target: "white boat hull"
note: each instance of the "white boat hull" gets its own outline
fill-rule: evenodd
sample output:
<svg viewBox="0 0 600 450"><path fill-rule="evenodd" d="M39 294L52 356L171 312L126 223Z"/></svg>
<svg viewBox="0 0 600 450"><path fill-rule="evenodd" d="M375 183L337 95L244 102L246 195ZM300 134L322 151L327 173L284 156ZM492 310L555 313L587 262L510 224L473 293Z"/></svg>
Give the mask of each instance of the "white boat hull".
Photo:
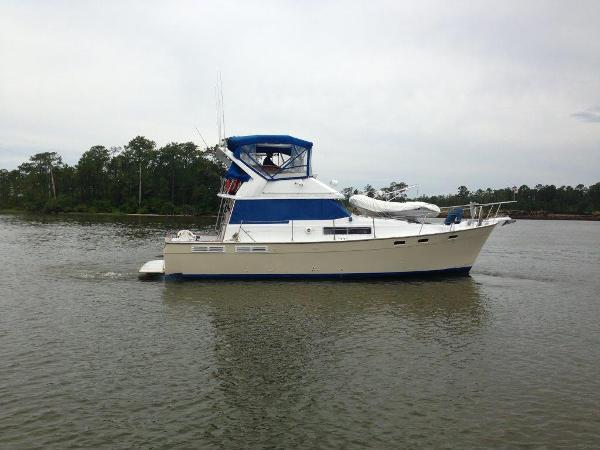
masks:
<svg viewBox="0 0 600 450"><path fill-rule="evenodd" d="M419 236L375 238L343 241L313 242L270 242L266 243L212 242L166 242L164 252L164 274L173 278L342 278L417 275L427 273L453 272L468 273L496 223L490 225Z"/></svg>

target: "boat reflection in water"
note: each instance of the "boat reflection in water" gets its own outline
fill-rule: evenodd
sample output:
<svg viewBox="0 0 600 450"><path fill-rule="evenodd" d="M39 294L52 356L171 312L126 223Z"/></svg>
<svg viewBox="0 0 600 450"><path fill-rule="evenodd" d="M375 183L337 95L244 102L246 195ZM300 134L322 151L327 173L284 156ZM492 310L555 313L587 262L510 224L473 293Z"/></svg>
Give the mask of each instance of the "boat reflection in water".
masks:
<svg viewBox="0 0 600 450"><path fill-rule="evenodd" d="M163 304L170 319L177 321L186 337L186 345L195 350L196 366L205 368L192 375L211 392L204 395L214 407L223 411L214 420L219 432L215 444L226 446L240 444L239 438L244 435L247 445L269 442L269 436L277 443L316 445L335 444L355 434L356 441L366 446L367 429L378 422L385 428L398 426L399 410L411 410L411 398L431 390L431 377L448 377L440 362L460 365L465 357L464 350L486 325L486 313L479 285L471 278L453 278L426 281L300 282L217 282L163 283ZM265 429L264 423L273 423L274 418L279 426ZM182 363L182 367L195 363L193 359Z"/></svg>

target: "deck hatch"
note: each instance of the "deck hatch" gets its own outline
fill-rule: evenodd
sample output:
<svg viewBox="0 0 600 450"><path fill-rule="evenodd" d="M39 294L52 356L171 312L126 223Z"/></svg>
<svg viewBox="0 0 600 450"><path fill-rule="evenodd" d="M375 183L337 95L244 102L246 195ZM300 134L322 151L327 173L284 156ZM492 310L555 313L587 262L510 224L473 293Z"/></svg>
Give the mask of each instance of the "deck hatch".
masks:
<svg viewBox="0 0 600 450"><path fill-rule="evenodd" d="M224 253L225 251L224 247L222 246L192 246L191 248L191 252L194 253Z"/></svg>

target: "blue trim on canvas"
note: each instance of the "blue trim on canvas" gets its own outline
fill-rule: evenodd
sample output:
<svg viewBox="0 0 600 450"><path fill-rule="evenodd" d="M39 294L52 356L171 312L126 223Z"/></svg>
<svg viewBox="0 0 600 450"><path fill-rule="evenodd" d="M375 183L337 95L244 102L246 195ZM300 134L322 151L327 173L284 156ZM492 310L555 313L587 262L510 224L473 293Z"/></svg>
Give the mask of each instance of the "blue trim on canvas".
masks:
<svg viewBox="0 0 600 450"><path fill-rule="evenodd" d="M242 182L246 182L250 180L251 176L246 173L239 165L234 162L232 162L225 175L225 179L226 178L236 179Z"/></svg>
<svg viewBox="0 0 600 450"><path fill-rule="evenodd" d="M312 149L313 143L309 141L304 140L287 135L250 135L248 136L234 136L227 138L227 145L228 149L235 153L238 148L245 145L270 144L287 144L294 145L308 149Z"/></svg>
<svg viewBox="0 0 600 450"><path fill-rule="evenodd" d="M176 273L164 275L163 278L168 281L179 280L191 280L196 279L211 280L209 279L218 280L230 279L243 280L267 280L296 279L294 280L309 279L317 280L354 279L385 278L413 278L441 275L468 275L471 269L471 265L466 267L452 268L435 270L402 272L388 272L366 273L336 273L322 274L318 273L298 274L188 274Z"/></svg>

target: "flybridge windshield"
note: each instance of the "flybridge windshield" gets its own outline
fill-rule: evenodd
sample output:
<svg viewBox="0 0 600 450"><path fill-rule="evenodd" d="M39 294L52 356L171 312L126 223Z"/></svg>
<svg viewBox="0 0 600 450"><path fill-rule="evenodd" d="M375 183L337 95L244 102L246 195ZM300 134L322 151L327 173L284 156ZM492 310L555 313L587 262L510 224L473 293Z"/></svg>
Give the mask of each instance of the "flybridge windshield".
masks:
<svg viewBox="0 0 600 450"><path fill-rule="evenodd" d="M308 154L307 149L293 145L267 144L262 144L258 145L247 145L242 147L240 153L240 159L254 170L264 177L273 179L303 177L308 176Z"/></svg>
<svg viewBox="0 0 600 450"><path fill-rule="evenodd" d="M248 136L228 138L228 148L233 151L234 155L246 164L254 171L265 178L274 180L279 179L304 178L311 175L310 162L312 143L288 136Z"/></svg>

